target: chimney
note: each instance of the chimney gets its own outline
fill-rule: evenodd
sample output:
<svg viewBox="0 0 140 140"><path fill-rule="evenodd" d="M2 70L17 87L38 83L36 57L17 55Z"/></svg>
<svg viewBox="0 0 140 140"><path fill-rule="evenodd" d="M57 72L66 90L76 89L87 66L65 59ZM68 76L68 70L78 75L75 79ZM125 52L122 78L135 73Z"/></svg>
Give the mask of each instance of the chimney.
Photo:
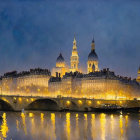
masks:
<svg viewBox="0 0 140 140"><path fill-rule="evenodd" d="M58 77L58 72L56 72L56 77Z"/></svg>
<svg viewBox="0 0 140 140"><path fill-rule="evenodd" d="M60 72L59 74L59 79L60 77Z"/></svg>

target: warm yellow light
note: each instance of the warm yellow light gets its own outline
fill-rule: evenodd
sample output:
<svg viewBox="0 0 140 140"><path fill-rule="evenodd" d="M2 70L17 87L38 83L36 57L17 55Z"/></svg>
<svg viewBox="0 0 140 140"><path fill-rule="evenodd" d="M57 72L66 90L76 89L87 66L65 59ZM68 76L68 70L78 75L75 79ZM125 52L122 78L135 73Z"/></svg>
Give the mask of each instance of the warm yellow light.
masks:
<svg viewBox="0 0 140 140"><path fill-rule="evenodd" d="M14 100L16 100L16 97L14 97Z"/></svg>
<svg viewBox="0 0 140 140"><path fill-rule="evenodd" d="M32 99L31 97L31 101L34 101L33 97Z"/></svg>
<svg viewBox="0 0 140 140"><path fill-rule="evenodd" d="M29 113L29 117L33 117L35 115L33 113Z"/></svg>
<svg viewBox="0 0 140 140"><path fill-rule="evenodd" d="M20 103L22 100L22 98L19 98Z"/></svg>
<svg viewBox="0 0 140 140"><path fill-rule="evenodd" d="M80 100L78 100L78 104L81 105L84 103Z"/></svg>
<svg viewBox="0 0 140 140"><path fill-rule="evenodd" d="M38 87L37 91L40 92L40 89Z"/></svg>
<svg viewBox="0 0 140 140"><path fill-rule="evenodd" d="M91 105L92 103L92 101L88 101L88 105Z"/></svg>
<svg viewBox="0 0 140 140"><path fill-rule="evenodd" d="M87 114L84 114L85 120L87 120Z"/></svg>
<svg viewBox="0 0 140 140"><path fill-rule="evenodd" d="M29 100L30 99L26 99L27 103Z"/></svg>
<svg viewBox="0 0 140 140"><path fill-rule="evenodd" d="M111 119L113 119L113 113L111 116Z"/></svg>
<svg viewBox="0 0 140 140"><path fill-rule="evenodd" d="M0 130L3 137L6 138L7 138L7 134L9 130L7 123L6 114L7 113L3 113L2 118L3 119L2 122L1 126L1 130Z"/></svg>
<svg viewBox="0 0 140 140"><path fill-rule="evenodd" d="M26 117L24 113L21 113L21 115L23 126L25 135L27 135L26 123L25 118Z"/></svg>
<svg viewBox="0 0 140 140"><path fill-rule="evenodd" d="M100 101L97 101L97 104L100 104Z"/></svg>
<svg viewBox="0 0 140 140"><path fill-rule="evenodd" d="M67 102L66 100L66 104L69 105L72 103L68 100Z"/></svg>

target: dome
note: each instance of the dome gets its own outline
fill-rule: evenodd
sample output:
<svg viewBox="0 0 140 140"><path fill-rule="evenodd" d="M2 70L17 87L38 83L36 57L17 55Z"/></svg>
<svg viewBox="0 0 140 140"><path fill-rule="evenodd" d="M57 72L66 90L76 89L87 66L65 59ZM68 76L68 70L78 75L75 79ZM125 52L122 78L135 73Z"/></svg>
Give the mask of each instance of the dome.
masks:
<svg viewBox="0 0 140 140"><path fill-rule="evenodd" d="M64 62L65 62L65 61L61 53L60 54L57 59L56 62L59 62L57 63L62 62L60 63Z"/></svg>
<svg viewBox="0 0 140 140"><path fill-rule="evenodd" d="M98 61L98 57L95 51L96 50L91 50L91 51L88 56L88 60L91 61Z"/></svg>
<svg viewBox="0 0 140 140"><path fill-rule="evenodd" d="M140 73L140 68L139 66L138 73Z"/></svg>

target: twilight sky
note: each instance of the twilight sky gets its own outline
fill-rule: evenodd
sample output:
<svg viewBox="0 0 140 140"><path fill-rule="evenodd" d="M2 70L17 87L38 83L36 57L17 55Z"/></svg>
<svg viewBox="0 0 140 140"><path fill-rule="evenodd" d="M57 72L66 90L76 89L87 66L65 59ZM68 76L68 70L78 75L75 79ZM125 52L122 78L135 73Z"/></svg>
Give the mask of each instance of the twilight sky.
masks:
<svg viewBox="0 0 140 140"><path fill-rule="evenodd" d="M61 51L68 64L70 59L74 34L76 35L77 44L80 60L80 65L85 71L86 69L87 57L90 51L91 47L90 47L93 36L95 40L96 49L99 59L99 65L100 69L108 67L117 74L126 76L130 76L134 78L137 76L137 71L140 64L140 0L77 0L7 0L0 0L0 73L1 75L6 72L15 70L20 71L38 67L51 69L55 64L56 59L60 52Z"/></svg>

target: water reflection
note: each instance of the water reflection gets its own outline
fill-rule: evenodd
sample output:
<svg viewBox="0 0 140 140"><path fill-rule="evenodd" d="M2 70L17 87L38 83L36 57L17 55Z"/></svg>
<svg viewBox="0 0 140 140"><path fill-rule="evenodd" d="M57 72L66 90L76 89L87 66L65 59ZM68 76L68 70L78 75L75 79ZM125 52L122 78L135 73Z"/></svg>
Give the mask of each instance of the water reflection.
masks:
<svg viewBox="0 0 140 140"><path fill-rule="evenodd" d="M96 132L95 119L95 114L91 114L91 133L90 131L92 139L94 140L96 137Z"/></svg>
<svg viewBox="0 0 140 140"><path fill-rule="evenodd" d="M70 134L71 130L70 121L70 113L66 113L66 128L67 136L67 140L70 140Z"/></svg>
<svg viewBox="0 0 140 140"><path fill-rule="evenodd" d="M111 131L111 139L114 139L113 135L114 137L113 132L114 134L114 124L115 126L114 119L114 115L112 113L110 116L111 122L110 120L111 126L110 124L111 129L110 127Z"/></svg>
<svg viewBox="0 0 140 140"><path fill-rule="evenodd" d="M106 127L105 129L106 121L106 116L103 112L100 116L100 120L101 132L101 139L104 140L105 140L105 133Z"/></svg>
<svg viewBox="0 0 140 140"><path fill-rule="evenodd" d="M25 114L23 113L21 113L22 122L23 126L24 134L27 135L27 132L25 119Z"/></svg>
<svg viewBox="0 0 140 140"><path fill-rule="evenodd" d="M31 140L39 140L37 139L44 140L48 139L51 140L58 140L62 139L67 140L106 140L110 139L117 140L136 139L140 139L140 115L138 114L124 114L120 113L116 114L96 113L72 113L66 112L68 113L62 112L34 112L16 113L8 112L2 114L2 119L0 123L0 139L7 139L19 140L17 139L24 140L26 139Z"/></svg>
<svg viewBox="0 0 140 140"><path fill-rule="evenodd" d="M79 114L77 112L75 116L76 118L76 122L75 133L76 139L79 139Z"/></svg>
<svg viewBox="0 0 140 140"><path fill-rule="evenodd" d="M52 132L51 133L53 134L51 139L54 140L56 139L55 128L55 113L51 113L51 117L52 127Z"/></svg>
<svg viewBox="0 0 140 140"><path fill-rule="evenodd" d="M9 130L7 123L6 114L7 113L3 113L2 117L2 121L1 130L0 130L3 137L3 138L7 138L7 134Z"/></svg>
<svg viewBox="0 0 140 140"><path fill-rule="evenodd" d="M87 128L88 124L87 119L87 114L84 114L84 139L86 140L87 138Z"/></svg>
<svg viewBox="0 0 140 140"><path fill-rule="evenodd" d="M19 130L19 122L20 121L16 120L16 126L18 132Z"/></svg>
<svg viewBox="0 0 140 140"><path fill-rule="evenodd" d="M121 138L123 135L123 116L121 114L120 117L119 124L120 128Z"/></svg>

